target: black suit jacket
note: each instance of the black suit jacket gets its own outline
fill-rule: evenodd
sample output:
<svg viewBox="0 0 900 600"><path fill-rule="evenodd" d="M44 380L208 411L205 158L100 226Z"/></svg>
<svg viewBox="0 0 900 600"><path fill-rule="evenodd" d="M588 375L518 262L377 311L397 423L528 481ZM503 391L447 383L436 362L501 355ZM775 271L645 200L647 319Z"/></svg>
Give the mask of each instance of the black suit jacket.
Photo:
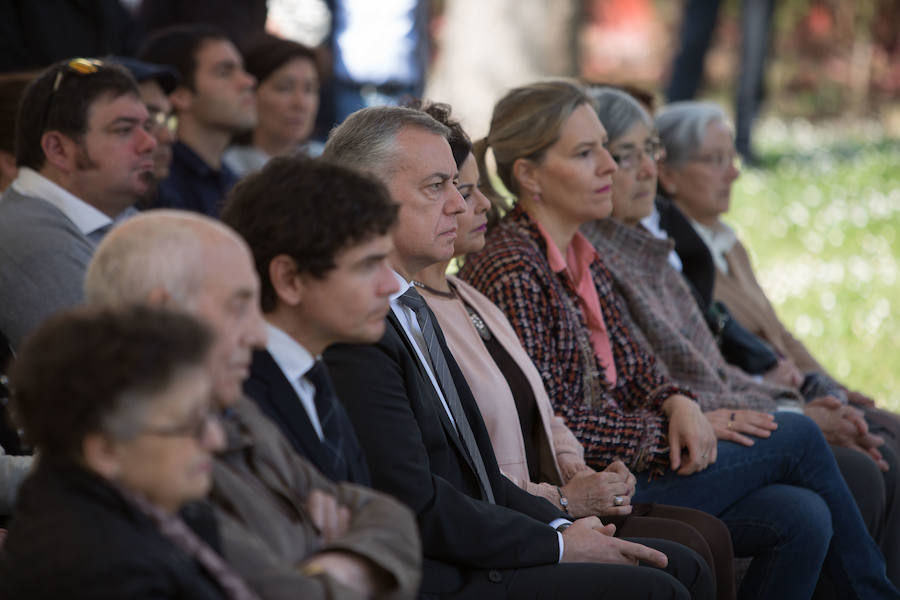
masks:
<svg viewBox="0 0 900 600"><path fill-rule="evenodd" d="M344 451L348 472L339 473L334 471L326 457L326 451L294 389L270 354L265 350L258 350L254 352L249 376L244 385L244 392L256 402L264 414L276 423L297 452L315 465L325 476L334 481L346 481L367 486L371 484L365 456L341 402L336 405L338 423L344 443Z"/></svg>
<svg viewBox="0 0 900 600"><path fill-rule="evenodd" d="M660 227L675 241L675 250L681 259L683 267L682 273L689 284L702 311L705 315L713 299L713 294L716 272L712 257L705 243L696 232L686 216L682 212L671 200L662 196L657 196L655 203L660 216Z"/></svg>
<svg viewBox="0 0 900 600"><path fill-rule="evenodd" d="M368 460L374 486L404 501L417 514L425 557L422 591L428 593L460 591L472 577L472 571L479 569L506 569L557 563L559 552L557 533L547 524L565 516L549 502L521 490L500 473L485 425L466 381L450 354L439 328L438 337L491 482L496 504L482 501L477 476L464 451L460 439L428 377L393 312L388 316L385 334L376 345L335 345L323 354L337 390L344 403Z"/></svg>

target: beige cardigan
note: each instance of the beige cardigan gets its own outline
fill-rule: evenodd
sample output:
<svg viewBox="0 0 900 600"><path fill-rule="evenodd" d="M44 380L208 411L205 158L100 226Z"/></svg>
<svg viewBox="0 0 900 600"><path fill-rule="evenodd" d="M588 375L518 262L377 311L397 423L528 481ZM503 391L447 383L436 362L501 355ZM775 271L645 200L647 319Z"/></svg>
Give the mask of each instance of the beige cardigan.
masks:
<svg viewBox="0 0 900 600"><path fill-rule="evenodd" d="M460 297L475 309L495 337L523 371L534 392L545 434L538 450L541 462L541 476L547 483L536 483L529 480L524 443L514 398L502 373L494 362L460 300L445 298L424 290L422 295L438 319L451 353L459 365L472 391L484 419L501 470L509 479L530 493L544 497L559 506L559 496L555 486L566 482L578 469L577 465L584 466L583 448L561 418L554 415L540 375L522 346L512 327L499 309L472 286L455 277L449 277Z"/></svg>
<svg viewBox="0 0 900 600"><path fill-rule="evenodd" d="M793 360L801 373L814 372L827 373L806 348L803 343L794 337L781 322L755 276L751 262L745 247L738 241L725 256L730 273L717 272L713 296L725 304L734 318L749 331L769 343L776 351Z"/></svg>

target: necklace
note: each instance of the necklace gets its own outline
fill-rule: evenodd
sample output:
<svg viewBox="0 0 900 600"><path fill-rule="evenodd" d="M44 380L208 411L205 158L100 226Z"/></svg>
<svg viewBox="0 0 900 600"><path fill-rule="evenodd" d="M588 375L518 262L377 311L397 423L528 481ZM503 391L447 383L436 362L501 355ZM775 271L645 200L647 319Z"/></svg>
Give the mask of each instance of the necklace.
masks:
<svg viewBox="0 0 900 600"><path fill-rule="evenodd" d="M449 299L456 299L456 294L452 287L451 287L449 292L438 290L427 285L420 281L416 280L411 280L411 283L415 286L435 295L441 297Z"/></svg>

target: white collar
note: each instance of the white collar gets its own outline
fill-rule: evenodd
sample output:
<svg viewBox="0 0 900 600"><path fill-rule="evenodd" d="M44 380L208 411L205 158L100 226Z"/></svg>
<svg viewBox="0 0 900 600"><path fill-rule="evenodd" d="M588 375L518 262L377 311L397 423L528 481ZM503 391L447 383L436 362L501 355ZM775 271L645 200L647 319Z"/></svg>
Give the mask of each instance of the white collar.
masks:
<svg viewBox="0 0 900 600"><path fill-rule="evenodd" d="M651 214L641 220L640 222L647 232L657 239L666 240L670 239L668 233L660 227L660 214L655 205L654 206ZM668 253L668 262L679 272L683 272L683 264L680 257L674 248Z"/></svg>
<svg viewBox="0 0 900 600"><path fill-rule="evenodd" d="M401 275L396 271L392 271L399 286L399 290L390 296L390 303L399 303L399 297L403 295L412 285L411 281L408 281Z"/></svg>
<svg viewBox="0 0 900 600"><path fill-rule="evenodd" d="M91 205L83 201L67 190L31 168L21 167L16 178L11 185L14 190L22 195L43 200L58 208L85 236L112 223L112 219Z"/></svg>
<svg viewBox="0 0 900 600"><path fill-rule="evenodd" d="M266 348L290 382L296 382L310 370L315 363L315 359L309 351L287 333L270 323L265 323L268 335Z"/></svg>
<svg viewBox="0 0 900 600"><path fill-rule="evenodd" d="M737 241L737 236L733 229L725 223L719 221L712 227L704 225L692 219L689 219L691 224L697 233L707 246L711 254L717 269L728 275L729 270L726 255L734 246Z"/></svg>

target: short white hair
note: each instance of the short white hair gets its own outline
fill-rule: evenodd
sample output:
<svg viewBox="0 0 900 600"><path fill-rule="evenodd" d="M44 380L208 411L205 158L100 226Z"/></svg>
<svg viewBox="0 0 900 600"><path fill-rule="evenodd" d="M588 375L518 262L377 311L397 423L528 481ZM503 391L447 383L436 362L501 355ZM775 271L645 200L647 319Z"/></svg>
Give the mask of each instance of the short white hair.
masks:
<svg viewBox="0 0 900 600"><path fill-rule="evenodd" d="M655 123L660 139L666 150L666 163L676 167L682 165L701 147L709 125L714 122L721 122L730 128L730 124L723 109L715 103L698 101L683 101L670 104L662 108L656 115Z"/></svg>

